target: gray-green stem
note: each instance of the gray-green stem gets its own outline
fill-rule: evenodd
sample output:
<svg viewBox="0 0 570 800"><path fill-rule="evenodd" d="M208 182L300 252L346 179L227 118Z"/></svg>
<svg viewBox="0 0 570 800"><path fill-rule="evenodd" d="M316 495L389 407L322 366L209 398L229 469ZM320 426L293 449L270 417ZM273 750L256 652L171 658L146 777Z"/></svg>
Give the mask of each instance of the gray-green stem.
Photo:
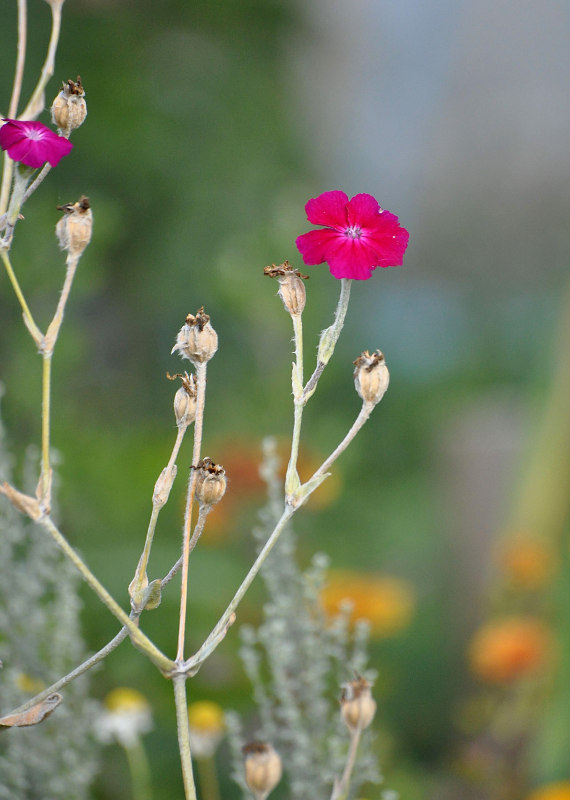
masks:
<svg viewBox="0 0 570 800"><path fill-rule="evenodd" d="M297 464L300 440L303 410L304 406L303 395L303 345L302 318L300 314L292 314L295 346L295 361L292 372L292 387L294 402L294 422L291 446L291 452L285 480L285 491L286 497L292 496L298 488L300 484L297 468Z"/></svg>
<svg viewBox="0 0 570 800"><path fill-rule="evenodd" d="M341 286L339 298L335 312L334 324L322 332L318 350L317 365L314 371L306 385L303 392L303 397L305 404L314 392L321 376L334 351L337 342L343 327L349 303L352 280L348 279L341 279Z"/></svg>
<svg viewBox="0 0 570 800"><path fill-rule="evenodd" d="M350 780L356 760L357 751L361 736L362 729L359 724L351 733L350 745L344 770L340 781L336 781L331 796L331 800L344 800L348 795Z"/></svg>
<svg viewBox="0 0 570 800"><path fill-rule="evenodd" d="M20 97L26 56L27 28L27 0L18 0L18 31L17 58L12 90L8 111L6 117L10 119L15 118ZM14 166L15 165L6 152L4 159L4 169L2 179L2 185L0 191L0 216L5 213L8 201Z"/></svg>
<svg viewBox="0 0 570 800"><path fill-rule="evenodd" d="M182 552L182 568L178 644L176 661L180 664L184 658L185 631L187 608L187 594L188 566L190 551L190 543L192 520L192 514L197 474L195 469L191 469L188 485L184 524ZM196 413L194 423L194 436L192 465L196 466L200 460L206 385L207 362L196 363Z"/></svg>
<svg viewBox="0 0 570 800"><path fill-rule="evenodd" d="M142 553L138 563L134 578L130 588L131 596L134 597L140 596L147 580L146 572L159 514L164 504L163 502L155 502L153 499L153 506ZM177 457L185 434L188 426L179 426L176 438L168 463L165 469L167 472L173 469Z"/></svg>
<svg viewBox="0 0 570 800"><path fill-rule="evenodd" d="M39 115L43 109L45 104L43 99L45 87L50 79L53 75L55 66L55 57L57 49L61 27L61 13L64 0L48 0L52 14L52 23L50 37L45 61L42 67L39 80L26 107L20 115L20 119L26 120L33 119Z"/></svg>
<svg viewBox="0 0 570 800"><path fill-rule="evenodd" d="M196 791L193 773L189 733L188 711L187 706L185 682L186 684L186 675L178 674L173 676L173 682L177 722L178 737L185 795L186 800L196 800Z"/></svg>
<svg viewBox="0 0 570 800"><path fill-rule="evenodd" d="M112 640L111 640L95 654L83 662L73 670L9 713L10 715L22 713L46 699L50 695L60 690L103 660L121 644L128 637L128 631L126 627L123 627Z"/></svg>
<svg viewBox="0 0 570 800"><path fill-rule="evenodd" d="M98 580L60 532L49 516L45 515L38 519L37 523L49 532L55 542L77 569L85 581L108 609L127 629L134 645L145 653L152 662L164 673L170 674L175 666L138 627L136 623L130 618Z"/></svg>
<svg viewBox="0 0 570 800"><path fill-rule="evenodd" d="M195 673L200 666L215 649L224 637L231 622L236 609L265 561L278 540L285 526L294 513L296 508L287 505L275 527L231 601L218 622L198 651L184 663L183 668L185 672L191 675Z"/></svg>

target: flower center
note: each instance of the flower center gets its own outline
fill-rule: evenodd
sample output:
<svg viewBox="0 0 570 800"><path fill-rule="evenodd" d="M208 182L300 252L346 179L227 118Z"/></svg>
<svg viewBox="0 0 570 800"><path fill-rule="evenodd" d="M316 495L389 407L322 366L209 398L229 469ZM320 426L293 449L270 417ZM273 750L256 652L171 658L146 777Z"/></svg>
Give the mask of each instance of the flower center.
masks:
<svg viewBox="0 0 570 800"><path fill-rule="evenodd" d="M346 228L344 232L346 236L355 239L359 239L362 234L362 229L356 226L351 226Z"/></svg>

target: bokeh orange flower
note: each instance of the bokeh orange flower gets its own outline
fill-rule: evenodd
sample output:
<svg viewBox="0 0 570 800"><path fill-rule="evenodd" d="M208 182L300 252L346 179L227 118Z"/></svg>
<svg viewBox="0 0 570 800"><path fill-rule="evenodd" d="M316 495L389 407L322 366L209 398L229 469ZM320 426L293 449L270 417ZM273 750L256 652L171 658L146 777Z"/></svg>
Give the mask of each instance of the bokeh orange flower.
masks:
<svg viewBox="0 0 570 800"><path fill-rule="evenodd" d="M527 796L525 800L570 800L570 781L563 781L546 784L536 789Z"/></svg>
<svg viewBox="0 0 570 800"><path fill-rule="evenodd" d="M526 534L517 534L510 537L500 545L498 556L499 567L509 582L515 587L532 590L541 588L547 584L555 572L557 564L553 548L545 541Z"/></svg>
<svg viewBox="0 0 570 800"><path fill-rule="evenodd" d="M475 633L469 645L468 656L470 667L474 675L484 681L497 684L512 682L543 671L550 663L553 650L553 641L551 632L542 620L530 617L510 616L486 624Z"/></svg>
<svg viewBox="0 0 570 800"><path fill-rule="evenodd" d="M326 613L331 616L337 615L343 602L348 601L352 603L351 620L366 619L371 623L371 636L388 637L397 634L409 625L415 609L415 594L411 583L397 577L347 570L331 570L328 575L328 581L321 594L322 605Z"/></svg>

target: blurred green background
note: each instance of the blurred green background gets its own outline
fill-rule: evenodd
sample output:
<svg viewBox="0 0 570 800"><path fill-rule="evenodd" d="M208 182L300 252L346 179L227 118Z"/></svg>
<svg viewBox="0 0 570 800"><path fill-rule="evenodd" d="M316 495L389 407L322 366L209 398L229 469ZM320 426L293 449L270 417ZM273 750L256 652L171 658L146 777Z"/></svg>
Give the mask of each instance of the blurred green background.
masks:
<svg viewBox="0 0 570 800"><path fill-rule="evenodd" d="M376 271L370 282L354 285L349 316L335 356L306 412L304 432L307 461L328 455L358 412L350 363L364 349L382 348L391 372L391 388L365 431L339 462L340 488L296 520L303 564L318 549L329 553L333 566L402 576L413 584L417 607L411 626L397 637L375 640L372 657L381 674L378 728L388 784L407 798L492 796L467 792L453 766L458 743L457 714L465 697L476 691L464 654L470 634L486 619L501 582L493 559L496 540L518 530L548 540L563 567L525 610L540 608L563 640L568 482L568 334L558 333L570 311L567 294L570 112L566 95L568 16L562 1L535 7L512 2L287 2L281 0L72 1L66 4L56 72L47 92L48 104L62 80L82 75L90 114L73 138L75 146L28 204L13 247L13 261L40 326L47 323L63 278L63 261L55 242L56 206L89 195L95 215L94 239L83 257L54 361L53 442L61 455L61 525L109 590L124 602L144 539L154 481L167 460L175 433L171 404L174 387L164 376L183 367L169 352L186 315L204 304L221 339L209 372L204 452L229 469L228 512L191 561L191 646L198 645L237 586L253 555L250 527L263 496L254 475L262 437L290 435L290 321L262 267L287 260L302 267L293 240L307 229L305 201L328 189L373 193L412 233L403 268ZM8 387L2 412L17 455L39 437L40 368L6 278L0 277L0 380ZM93 676L93 693L101 698L117 684L140 689L152 702L156 729L148 736L155 800L181 793L170 685L126 643ZM237 634L232 634L191 685L191 695L250 713L250 691L236 656ZM324 265L307 269L306 351L310 366L319 330L330 324L339 286ZM162 576L177 558L184 491L179 484L160 518L150 577ZM49 6L40 0L31 0L25 93L30 93L42 62L49 29ZM531 752L539 751L553 725L566 743L570 726L555 709L560 672L544 704L532 713ZM143 626L169 654L176 644L177 591L172 586L159 610L145 616ZM95 796L108 800L131 797L123 755L108 747ZM15 52L15 3L2 9L0 111L7 110ZM85 591L84 635L93 651L115 634L116 621ZM534 758L528 782L570 779L568 757ZM257 585L243 607L239 621L257 621L263 594ZM177 462L183 476L190 459L189 444ZM238 796L225 777L224 797Z"/></svg>

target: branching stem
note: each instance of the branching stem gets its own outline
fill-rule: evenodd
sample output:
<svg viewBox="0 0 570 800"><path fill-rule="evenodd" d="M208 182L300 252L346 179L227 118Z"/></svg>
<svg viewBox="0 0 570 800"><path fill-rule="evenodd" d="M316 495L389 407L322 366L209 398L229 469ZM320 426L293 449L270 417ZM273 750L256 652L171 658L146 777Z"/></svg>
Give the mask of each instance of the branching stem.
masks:
<svg viewBox="0 0 570 800"><path fill-rule="evenodd" d="M135 621L129 617L99 581L67 541L49 516L44 515L36 521L48 531L56 543L80 573L85 581L114 616L127 628L133 644L144 652L153 663L164 673L171 673L175 666L138 627Z"/></svg>

